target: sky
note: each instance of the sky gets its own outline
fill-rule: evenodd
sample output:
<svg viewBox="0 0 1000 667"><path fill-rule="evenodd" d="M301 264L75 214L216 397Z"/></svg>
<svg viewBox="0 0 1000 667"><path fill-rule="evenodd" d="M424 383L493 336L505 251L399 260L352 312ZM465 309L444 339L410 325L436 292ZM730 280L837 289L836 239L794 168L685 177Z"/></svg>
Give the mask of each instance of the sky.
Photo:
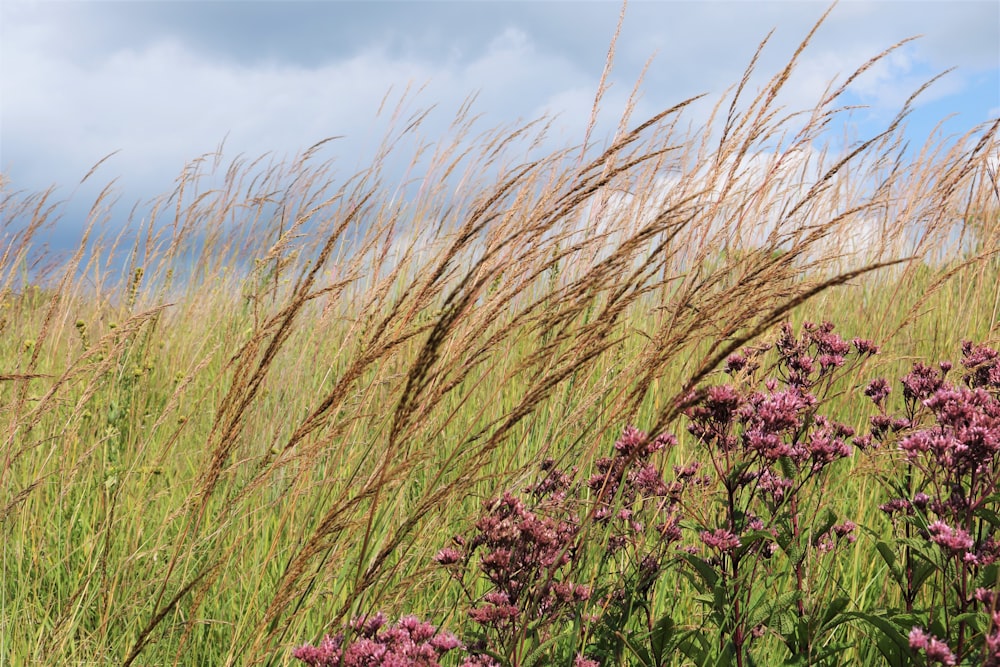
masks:
<svg viewBox="0 0 1000 667"><path fill-rule="evenodd" d="M226 156L291 156L328 136L344 136L328 150L350 173L369 161L386 126L375 115L383 98L396 99L409 88L412 108L435 107L422 132L428 140L445 133L460 106L472 96L483 129L551 115L553 147L581 143L621 7L618 2L452 1L101 1L1 0L0 5L0 168L11 190L33 191L53 186L75 203L89 206L92 192L78 185L94 164L115 150L92 181L101 186L113 179L123 200L133 203L169 191L184 163L225 143ZM907 130L919 144L945 118L944 132L958 134L1000 115L1000 4L994 0L889 1L841 0L804 54L783 102L791 108L811 108L832 78L843 77L898 40L921 34L853 84L844 102L867 106L852 117L861 136L884 130L911 92L933 76L954 67L917 101ZM804 0L634 1L628 5L597 135L611 132L647 62L635 118L646 117L691 96L706 93L712 102L737 83L761 40L774 29L751 85L761 85L782 67L829 4ZM83 223L73 216L60 228L67 236ZM687 118L697 124L708 103Z"/></svg>

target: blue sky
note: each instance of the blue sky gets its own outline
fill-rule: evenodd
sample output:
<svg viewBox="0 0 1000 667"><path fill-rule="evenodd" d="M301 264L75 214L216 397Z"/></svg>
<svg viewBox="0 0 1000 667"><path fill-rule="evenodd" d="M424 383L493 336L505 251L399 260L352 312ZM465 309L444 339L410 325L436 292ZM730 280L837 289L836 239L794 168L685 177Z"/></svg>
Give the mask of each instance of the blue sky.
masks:
<svg viewBox="0 0 1000 667"><path fill-rule="evenodd" d="M115 150L94 181L101 186L114 178L126 205L168 191L185 162L215 148L225 136L227 154L290 156L327 136L344 135L333 153L347 173L367 162L384 127L373 115L388 91L397 96L408 86L421 88L413 107L437 105L423 135L443 134L463 101L475 93L482 129L554 114L553 146L580 143L621 6L614 2L483 2L164 1L124 2L5 0L0 6L0 166L12 189L34 190L54 185L81 205L91 203L76 186L94 163ZM886 125L912 90L940 71L956 68L922 96L908 124L912 140L920 143L935 124L948 116L945 132L959 134L1000 114L1000 4L993 0L922 2L842 0L805 53L783 101L790 109L811 108L831 78L845 76L883 49L906 37L922 34L856 82L845 101L869 106L854 115L858 135L873 134ZM610 133L647 59L654 58L645 77L636 117L647 116L688 97L704 92L712 102L738 81L759 42L773 27L775 31L750 86L761 85L779 69L827 6L824 1L634 1L629 4L599 131ZM696 125L708 102L687 117Z"/></svg>

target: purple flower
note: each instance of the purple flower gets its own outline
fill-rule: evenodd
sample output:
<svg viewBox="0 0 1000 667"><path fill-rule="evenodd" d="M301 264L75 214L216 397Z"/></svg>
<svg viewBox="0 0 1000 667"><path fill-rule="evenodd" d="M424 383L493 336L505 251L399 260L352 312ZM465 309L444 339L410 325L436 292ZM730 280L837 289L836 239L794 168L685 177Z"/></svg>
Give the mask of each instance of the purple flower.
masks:
<svg viewBox="0 0 1000 667"><path fill-rule="evenodd" d="M432 625L413 616L405 616L396 625L385 626L385 616L380 613L371 616L355 618L349 624L359 635L350 645L345 645L342 633L332 638L328 634L317 647L306 645L293 651L293 657L313 667L396 667L440 667L439 660L443 654L463 646L452 633L440 632Z"/></svg>
<svg viewBox="0 0 1000 667"><path fill-rule="evenodd" d="M903 387L903 395L905 399L920 401L929 397L941 387L944 381L942 375L922 363L915 363L911 372L901 379Z"/></svg>
<svg viewBox="0 0 1000 667"><path fill-rule="evenodd" d="M956 658L945 642L925 633L922 628L914 627L909 634L909 644L912 649L924 651L928 662L949 666L956 666Z"/></svg>
<svg viewBox="0 0 1000 667"><path fill-rule="evenodd" d="M973 547L974 542L969 533L961 529L953 529L941 521L935 521L928 526L927 530L930 540L935 543L954 553L959 553L967 551Z"/></svg>
<svg viewBox="0 0 1000 667"><path fill-rule="evenodd" d="M333 638L326 634L318 647L307 644L295 649L292 656L312 667L339 667L341 656L341 646L343 639L343 635L337 635Z"/></svg>
<svg viewBox="0 0 1000 667"><path fill-rule="evenodd" d="M452 548L443 548L434 556L433 560L441 565L445 566L454 564L462 561L463 557L463 554L457 550Z"/></svg>
<svg viewBox="0 0 1000 667"><path fill-rule="evenodd" d="M713 531L702 531L700 535L702 542L708 547L723 552L729 552L741 546L740 538L725 529L717 529Z"/></svg>
<svg viewBox="0 0 1000 667"><path fill-rule="evenodd" d="M732 354L726 359L725 371L731 375L733 375L747 367L747 358L742 354Z"/></svg>
<svg viewBox="0 0 1000 667"><path fill-rule="evenodd" d="M500 665L493 657L486 655L477 655L479 654L469 656L462 662L460 667L500 667Z"/></svg>
<svg viewBox="0 0 1000 667"><path fill-rule="evenodd" d="M890 501L879 506L880 510L891 516L899 513L912 514L912 507L910 502L904 499L897 498Z"/></svg>
<svg viewBox="0 0 1000 667"><path fill-rule="evenodd" d="M879 347L871 340L859 338L853 338L852 343L858 354L863 355L876 355L879 351Z"/></svg>
<svg viewBox="0 0 1000 667"><path fill-rule="evenodd" d="M471 618L478 623L485 626L502 626L512 622L519 616L519 609L510 603L505 593L495 592L485 595L486 604L470 609L468 613Z"/></svg>
<svg viewBox="0 0 1000 667"><path fill-rule="evenodd" d="M970 371L966 378L966 383L973 388L984 388L989 387L1000 388L1000 359L997 352L991 348L984 345L975 345L969 341L963 341L962 346L962 365Z"/></svg>
<svg viewBox="0 0 1000 667"><path fill-rule="evenodd" d="M890 393L891 389L889 383L883 378L877 378L869 383L864 392L876 405L881 405L884 400Z"/></svg>

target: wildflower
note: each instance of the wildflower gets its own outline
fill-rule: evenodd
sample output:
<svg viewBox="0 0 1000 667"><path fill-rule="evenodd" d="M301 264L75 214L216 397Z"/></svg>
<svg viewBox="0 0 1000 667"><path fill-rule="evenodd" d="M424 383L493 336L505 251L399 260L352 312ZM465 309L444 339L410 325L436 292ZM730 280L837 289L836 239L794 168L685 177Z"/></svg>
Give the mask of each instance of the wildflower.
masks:
<svg viewBox="0 0 1000 667"><path fill-rule="evenodd" d="M846 538L849 542L853 542L857 539L855 533L857 526L853 521L845 521L843 524L835 525L831 528L837 536L841 538Z"/></svg>
<svg viewBox="0 0 1000 667"><path fill-rule="evenodd" d="M441 565L451 565L462 561L463 557L462 553L452 548L443 548L434 556L433 560Z"/></svg>
<svg viewBox="0 0 1000 667"><path fill-rule="evenodd" d="M903 395L905 399L920 401L926 399L939 389L943 383L943 374L939 375L931 368L917 361L913 367L912 371L901 379L903 387Z"/></svg>
<svg viewBox="0 0 1000 667"><path fill-rule="evenodd" d="M468 613L471 618L482 626L501 626L511 622L519 616L519 609L511 604L506 593L500 592L488 593L484 598L487 604L470 609Z"/></svg>
<svg viewBox="0 0 1000 667"><path fill-rule="evenodd" d="M880 511L890 515L890 516L899 513L904 513L908 514L912 513L911 504L910 502L904 499L894 499L879 506Z"/></svg>
<svg viewBox="0 0 1000 667"><path fill-rule="evenodd" d="M953 529L940 520L930 524L927 529L931 541L954 553L960 553L971 549L974 543L969 533L961 529Z"/></svg>
<svg viewBox="0 0 1000 667"><path fill-rule="evenodd" d="M852 343L858 354L863 355L876 355L879 351L879 347L871 340L859 338L853 338Z"/></svg>
<svg viewBox="0 0 1000 667"><path fill-rule="evenodd" d="M397 665L408 667L440 667L439 660L445 653L460 648L462 643L451 633L439 632L436 627L413 616L402 617L396 625L386 625L386 618L381 613L353 619L349 624L359 636L345 647L343 635L325 636L318 647L306 645L294 650L292 656L312 667L367 667L371 665Z"/></svg>
<svg viewBox="0 0 1000 667"><path fill-rule="evenodd" d="M341 646L344 636L339 634L334 637L325 636L318 647L307 644L293 650L293 657L305 663L311 667L339 667L341 656Z"/></svg>
<svg viewBox="0 0 1000 667"><path fill-rule="evenodd" d="M724 529L717 529L713 531L701 531L700 536L702 541L705 546L723 552L729 552L741 546L740 539L729 531Z"/></svg>
<svg viewBox="0 0 1000 667"><path fill-rule="evenodd" d="M877 378L869 383L864 392L866 396L870 398L875 404L881 406L885 398L890 394L891 390L889 383L883 378Z"/></svg>
<svg viewBox="0 0 1000 667"><path fill-rule="evenodd" d="M909 637L909 643L911 648L923 651L929 663L938 663L942 665L951 666L956 665L956 658L945 642L925 633L921 628L915 627L911 630Z"/></svg>
<svg viewBox="0 0 1000 667"><path fill-rule="evenodd" d="M984 345L975 345L969 341L964 341L961 346L963 358L961 364L971 372L966 378L966 383L973 388L983 388L987 387L1000 388L1000 357L996 351Z"/></svg>
<svg viewBox="0 0 1000 667"><path fill-rule="evenodd" d="M493 657L486 655L477 655L468 656L461 664L460 667L500 667L500 665Z"/></svg>
<svg viewBox="0 0 1000 667"><path fill-rule="evenodd" d="M731 375L735 374L747 367L747 358L741 354L733 354L726 359L725 371Z"/></svg>

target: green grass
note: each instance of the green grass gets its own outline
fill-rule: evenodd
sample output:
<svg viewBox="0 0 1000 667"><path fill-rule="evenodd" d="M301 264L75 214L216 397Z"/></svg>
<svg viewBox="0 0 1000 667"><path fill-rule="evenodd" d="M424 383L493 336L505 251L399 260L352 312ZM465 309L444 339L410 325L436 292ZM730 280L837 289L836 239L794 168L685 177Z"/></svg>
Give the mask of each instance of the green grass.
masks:
<svg viewBox="0 0 1000 667"><path fill-rule="evenodd" d="M996 124L916 156L901 151L896 125L806 194L779 162L820 135L820 116L797 126L772 104L786 77L779 73L758 97L738 100L723 122L730 130L718 144L718 125L681 136L683 108L667 111L577 165L578 149L521 163L541 127L487 134L470 148L461 138L471 121L460 117L455 136L437 143L424 183L400 199L382 177L382 161L343 183L308 153L265 171L241 162L218 176L216 189L200 191L194 169L144 223L134 219L120 240L105 234L99 255L67 257L25 282L25 266L40 266L35 239L53 195L15 192L3 181L3 217L10 242L0 260L0 394L3 572L0 612L0 662L7 664L290 664L290 648L356 613L414 613L451 628L464 624L454 592L430 557L475 517L483 500L507 487L519 488L540 460L549 455L587 470L629 422L647 430L681 430L676 401L690 388L713 380L723 351L772 335L779 321L831 320L842 335L874 338L884 352L839 387L830 409L843 421L862 426L868 415L856 397L871 376L897 377L916 359L955 358L959 340L998 341L997 199L985 165L996 144ZM832 477L823 500L876 532L884 529L874 475L885 460L858 457ZM876 563L856 557L840 575L857 606L883 601ZM878 221L882 244L844 257L838 249L855 225ZM760 184L740 180L740 162L761 152L774 169ZM690 443L681 444L662 465L700 456ZM964 219L979 245L959 247L954 238ZM682 177L665 198L659 176L680 171ZM783 132L792 131L780 155L762 153ZM111 255L126 266L121 281L102 262ZM664 593L664 606L695 605ZM875 271L860 270L899 258L907 261ZM832 97L817 104L821 113L836 108ZM95 224L84 241L101 237Z"/></svg>

